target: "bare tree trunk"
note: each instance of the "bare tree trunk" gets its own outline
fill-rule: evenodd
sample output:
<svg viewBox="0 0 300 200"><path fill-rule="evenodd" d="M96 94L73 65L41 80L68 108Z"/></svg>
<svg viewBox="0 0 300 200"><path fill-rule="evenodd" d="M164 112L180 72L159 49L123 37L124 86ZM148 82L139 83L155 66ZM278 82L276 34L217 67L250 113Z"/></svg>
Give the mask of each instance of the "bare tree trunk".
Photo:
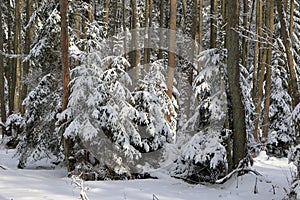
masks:
<svg viewBox="0 0 300 200"><path fill-rule="evenodd" d="M210 30L210 48L216 48L217 46L217 40L216 42L217 38L217 0L211 0L211 13Z"/></svg>
<svg viewBox="0 0 300 200"><path fill-rule="evenodd" d="M202 51L202 46L203 44L202 39L203 41L202 37L203 38L202 34L203 30L203 13L202 8L203 10L203 0L199 0L199 23L198 27L199 25L198 38L199 42L198 53L201 53ZM200 71L202 64L199 60L198 65L198 71Z"/></svg>
<svg viewBox="0 0 300 200"><path fill-rule="evenodd" d="M248 15L249 9L248 0L243 0L243 26L245 30L244 32L243 30L243 35L245 36L247 35L248 19ZM248 38L244 37L242 39L242 53L243 51L242 58L242 66L247 67L248 53Z"/></svg>
<svg viewBox="0 0 300 200"><path fill-rule="evenodd" d="M122 0L122 17L123 31L127 31L126 28L126 4L125 0ZM125 32L124 37L124 41L123 39L124 43L123 41L124 45L124 56L127 60L127 36ZM128 71L127 67L126 66L126 71Z"/></svg>
<svg viewBox="0 0 300 200"><path fill-rule="evenodd" d="M164 0L161 0L160 3L160 8L159 6L160 11L160 15L159 19L160 29L164 28ZM163 57L163 52L162 48L163 40L163 33L164 32L160 31L159 47L159 50L158 59L162 59Z"/></svg>
<svg viewBox="0 0 300 200"><path fill-rule="evenodd" d="M81 20L79 9L79 4L80 0L76 0L76 4L75 17L75 29L77 38L80 38L81 31L80 26L81 28L80 24L81 26L80 18Z"/></svg>
<svg viewBox="0 0 300 200"><path fill-rule="evenodd" d="M105 7L104 5L105 9L105 14L104 21L107 25L108 24L109 10L109 1L111 0L105 0Z"/></svg>
<svg viewBox="0 0 300 200"><path fill-rule="evenodd" d="M257 108L256 110L256 114L255 129L253 134L255 142L256 141L257 142L259 138L258 135L259 114L260 112L260 105L258 102L258 79L259 63L260 45L259 38L262 34L262 0L256 0L256 37L254 55L254 63L253 82L253 101ZM263 74L264 72L264 69L262 69L259 70L261 71L263 70ZM259 73L261 73L262 75L262 72Z"/></svg>
<svg viewBox="0 0 300 200"><path fill-rule="evenodd" d="M239 24L239 0L227 0L227 17L228 27L226 37L226 41L228 53L227 64L229 91L230 107L229 111L231 114L230 120L231 128L233 132L233 166L237 167L240 161L245 158L246 154L246 134L245 115L244 106L242 102L242 98L240 84L240 77L239 56L240 58L239 49L239 35L234 29L238 28Z"/></svg>
<svg viewBox="0 0 300 200"><path fill-rule="evenodd" d="M32 34L32 30L31 26L29 26L25 34L25 52L24 50L25 55L28 55L30 53L30 49ZM33 1L31 0L27 0L26 7L26 19L27 25L30 21L30 20L32 13L33 5ZM26 60L23 64L23 72L22 76L24 80L27 76L29 72L30 62L30 60ZM25 99L27 94L27 84L25 83L22 84L21 97L21 102ZM22 115L23 114L25 113L25 109L23 105L22 107L22 102L20 105Z"/></svg>
<svg viewBox="0 0 300 200"><path fill-rule="evenodd" d="M20 45L22 35L21 34L21 11L23 3L23 0L19 0L21 1L15 2L15 24L14 43L14 52L17 56L21 54L21 43ZM19 112L20 110L19 106L20 104L20 99L21 79L21 58L18 56L14 59L15 73L15 83L14 102L14 110L15 112Z"/></svg>
<svg viewBox="0 0 300 200"><path fill-rule="evenodd" d="M6 122L6 118L5 101L5 79L4 76L5 78L4 70L5 72L4 65L4 61L3 56L0 52L0 104L1 116L1 120L4 124ZM3 29L1 28L0 31L0 51L3 51ZM0 16L0 27L2 27L3 27L2 15L2 11L1 9ZM6 133L5 129L6 128L2 127L2 139L3 139ZM1 5L3 4L2 0L0 0Z"/></svg>
<svg viewBox="0 0 300 200"><path fill-rule="evenodd" d="M149 8L149 0L145 0L145 34L149 37L149 11L150 13ZM148 39L146 36L144 39L144 65L146 69L149 67L145 66L149 63L150 58L148 58L148 47L147 49L148 45Z"/></svg>
<svg viewBox="0 0 300 200"><path fill-rule="evenodd" d="M266 15L266 27L268 31L269 43L271 43L272 44L267 44L267 51L266 73L265 94L264 110L264 114L262 132L262 141L266 141L268 137L269 123L269 115L270 101L271 83L272 65L271 67L272 61L272 45L273 41L274 23L274 1L272 0L267 0L266 5L266 10L267 8Z"/></svg>
<svg viewBox="0 0 300 200"><path fill-rule="evenodd" d="M62 62L63 84L63 89L62 106L62 110L64 110L67 108L69 95L69 58L68 54L69 50L69 45L68 24L68 19L67 15L68 1L64 0L60 0L61 21L61 48L62 52L61 56ZM68 171L72 171L74 168L73 164L69 160L71 154L72 146L72 139L63 137L64 141L64 145L65 157Z"/></svg>
<svg viewBox="0 0 300 200"><path fill-rule="evenodd" d="M254 59L254 63L253 82L253 98L255 102L256 100L257 91L258 75L259 55L260 50L260 45L259 38L262 34L261 27L262 29L262 0L256 0L256 35L255 40ZM254 137L256 141L258 137L255 135Z"/></svg>
<svg viewBox="0 0 300 200"><path fill-rule="evenodd" d="M295 4L294 0L291 0L290 5L290 18L289 31L291 43L293 42L293 36L294 20L294 14Z"/></svg>
<svg viewBox="0 0 300 200"><path fill-rule="evenodd" d="M8 67L7 72L8 75L7 75L9 90L8 101L9 99L9 115L13 113L14 109L14 103L15 85L15 67L13 63L11 58L7 57L6 62ZM10 1L6 1L6 6L8 11L7 22L7 30L8 38L12 38L12 28L11 26L13 22L11 16L12 9L10 5ZM7 43L7 48L8 54L11 54L12 52L12 44L10 40L8 40Z"/></svg>
<svg viewBox="0 0 300 200"><path fill-rule="evenodd" d="M147 36L146 38L145 36L145 40L144 56L144 61L145 71L148 71L150 60L151 47L150 49L149 47L151 40L151 34L150 30L152 25L152 0L146 0L146 4L145 23L145 32Z"/></svg>
<svg viewBox="0 0 300 200"><path fill-rule="evenodd" d="M137 7L136 0L131 0L132 15L131 20L132 18L132 27L133 31L132 36L132 42L133 50L131 54L132 55L131 60L131 66L134 67L135 67L136 74L136 78L138 79L140 75L140 59L139 40L139 33L137 29L139 28L139 25L137 13Z"/></svg>
<svg viewBox="0 0 300 200"><path fill-rule="evenodd" d="M174 80L175 62L175 57L176 39L176 0L170 0L170 24L169 24L171 32L170 31L169 45L168 64L167 84L167 95L168 95L170 99L172 99L173 85Z"/></svg>

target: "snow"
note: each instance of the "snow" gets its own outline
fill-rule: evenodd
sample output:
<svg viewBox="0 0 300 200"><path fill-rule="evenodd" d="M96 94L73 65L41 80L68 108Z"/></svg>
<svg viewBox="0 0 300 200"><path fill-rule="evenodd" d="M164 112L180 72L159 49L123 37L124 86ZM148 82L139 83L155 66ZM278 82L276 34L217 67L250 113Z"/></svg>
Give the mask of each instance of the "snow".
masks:
<svg viewBox="0 0 300 200"><path fill-rule="evenodd" d="M201 184L193 185L186 183L181 180L172 178L158 170L155 174L160 179L128 180L130 181L112 181L84 182L83 186L89 188L86 192L90 200L140 200L147 199L152 200L154 195L160 200L181 200L212 199L226 199L230 200L247 199L255 200L266 199L281 199L285 196L284 187L288 190L291 178L291 172L296 169L292 164L288 164L288 160L285 157L280 159L267 156L263 151L259 156L254 159L254 169L264 176L256 176L250 173L240 177L234 176L224 184L220 185ZM17 160L12 157L16 150L7 150L3 148L0 151L0 200L12 199L17 200L39 200L43 199L64 200L69 200L80 199L80 189L73 183L71 178L66 178L66 170L60 167L52 168L49 160L43 160L38 163L29 165L27 169L17 169ZM258 193L254 194L254 188L257 177L257 189ZM6 170L2 169L3 166Z"/></svg>

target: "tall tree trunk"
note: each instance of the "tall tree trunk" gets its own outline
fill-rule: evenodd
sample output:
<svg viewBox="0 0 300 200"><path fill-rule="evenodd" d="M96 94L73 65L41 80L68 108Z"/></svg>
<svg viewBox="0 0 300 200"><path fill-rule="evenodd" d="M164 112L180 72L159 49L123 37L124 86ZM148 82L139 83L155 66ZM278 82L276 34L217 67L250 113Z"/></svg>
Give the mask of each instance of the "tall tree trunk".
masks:
<svg viewBox="0 0 300 200"><path fill-rule="evenodd" d="M294 20L294 14L295 4L294 0L291 0L290 5L290 19L289 28L289 32L291 43L293 42L293 36Z"/></svg>
<svg viewBox="0 0 300 200"><path fill-rule="evenodd" d="M123 30L124 32L128 31L126 29L126 4L125 0L122 0L122 18ZM124 41L123 39L124 47L124 56L127 60L127 35L125 32L124 37ZM126 71L128 71L127 65L126 67Z"/></svg>
<svg viewBox="0 0 300 200"><path fill-rule="evenodd" d="M284 46L285 46L285 52L287 60L289 75L289 83L291 88L290 92L291 92L290 96L292 97L292 104L294 109L298 104L299 104L300 100L298 84L297 76L297 72L296 72L294 59L291 41L291 37L287 26L285 11L282 5L282 1L280 0L275 0L276 4L278 13L279 21L280 21L281 27L280 31ZM300 123L298 120L296 123L295 121L296 131L296 136L300 137Z"/></svg>
<svg viewBox="0 0 300 200"><path fill-rule="evenodd" d="M176 0L170 0L170 22L169 26L171 31L170 30L169 43L168 64L167 84L167 95L168 95L170 99L172 99L173 85L174 80L175 62L175 57L176 39Z"/></svg>
<svg viewBox="0 0 300 200"><path fill-rule="evenodd" d="M256 37L255 41L254 58L254 63L253 82L253 99L254 103L258 109L261 109L257 107L261 105L257 102L258 93L257 95L258 89L258 78L259 64L260 44L259 39L260 41L260 37L262 34L262 0L256 0ZM255 129L253 134L254 138L255 141L257 142L259 138L258 135L258 128L257 130ZM257 114L256 118L258 121L255 123L259 123L259 118L258 112L256 109L256 114Z"/></svg>
<svg viewBox="0 0 300 200"><path fill-rule="evenodd" d="M0 104L1 116L1 120L4 124L6 122L6 118L5 101L5 78L4 70L5 72L4 65L4 61L2 53L0 53ZM3 51L3 29L1 28L0 31L0 51ZM0 27L2 27L3 27L2 14L2 10L1 8L0 17ZM4 138L5 132L6 132L4 127L2 127L2 139ZM3 4L2 0L0 0L1 5Z"/></svg>
<svg viewBox="0 0 300 200"><path fill-rule="evenodd" d="M230 122L233 133L233 166L237 167L240 161L245 158L246 154L246 134L245 117L245 113L244 106L242 102L242 97L240 85L240 77L239 56L240 58L239 49L239 35L234 29L238 28L239 24L239 0L227 0L227 15L228 27L226 36L226 40L228 54L227 63L228 80L229 88L229 97L231 106L229 110L231 114Z"/></svg>
<svg viewBox="0 0 300 200"><path fill-rule="evenodd" d="M32 30L31 26L28 26L28 29L26 30L25 37L25 47L24 51L25 55L28 55L30 53L30 49L32 34ZM26 23L29 24L32 13L33 5L33 1L31 0L27 0L26 5ZM29 70L30 64L30 60L26 60L23 64L23 73L22 75L23 79L27 77ZM28 88L26 83L24 83L22 84L21 97L21 102L26 98L27 92L27 88ZM20 106L21 108L21 113L23 114L25 113L25 109L23 105L22 107L22 102Z"/></svg>
<svg viewBox="0 0 300 200"><path fill-rule="evenodd" d="M108 24L109 12L109 4L110 0L105 0L105 6L104 4L105 12L104 21L107 25Z"/></svg>
<svg viewBox="0 0 300 200"><path fill-rule="evenodd" d="M159 21L160 29L162 29L164 28L164 0L162 0L160 1L159 14L160 12ZM163 52L162 48L163 40L163 34L162 30L160 30L159 48L159 50L158 59L162 59L163 57Z"/></svg>
<svg viewBox="0 0 300 200"><path fill-rule="evenodd" d="M217 0L211 0L211 13L210 30L210 48L216 48L217 46L217 4L218 4Z"/></svg>
<svg viewBox="0 0 300 200"><path fill-rule="evenodd" d="M262 0L256 0L256 35L255 39L254 58L254 62L253 83L253 97L254 101L256 101L258 77L258 66L259 60L260 44L259 40L260 40L262 24ZM254 136L255 138L258 136Z"/></svg>
<svg viewBox="0 0 300 200"><path fill-rule="evenodd" d="M203 10L202 12L203 6L203 0L199 0L199 21L198 38L199 42L198 53L201 53L202 51L202 47L203 43L202 41L203 35L202 37L203 27ZM199 60L198 65L198 71L202 70L201 69L202 64Z"/></svg>
<svg viewBox="0 0 300 200"><path fill-rule="evenodd" d="M61 21L61 54L62 66L63 86L62 109L63 110L67 109L69 94L69 58L68 54L69 50L69 45L68 24L68 19L67 15L68 1L66 0L60 0ZM73 171L74 167L70 161L69 163L70 154L71 156L72 144L72 139L63 137L64 141L64 145L65 157L68 171Z"/></svg>
<svg viewBox="0 0 300 200"><path fill-rule="evenodd" d="M264 110L264 114L262 132L262 141L266 141L268 137L269 123L269 115L270 101L271 83L272 65L271 67L272 61L272 49L274 26L274 1L272 0L267 0L266 5L266 10L267 8L266 15L266 27L268 31L269 43L271 44L267 44L267 51L266 73L265 94Z"/></svg>
<svg viewBox="0 0 300 200"><path fill-rule="evenodd" d="M248 0L243 0L243 28L246 30L242 32L245 37L248 33L247 34L248 20L248 15L249 9ZM242 66L247 67L248 53L248 38L244 37L242 39Z"/></svg>
<svg viewBox="0 0 300 200"><path fill-rule="evenodd" d="M9 57L8 56L6 60L7 66L7 75L9 91L8 99L9 101L9 115L13 113L14 109L14 103L15 85L15 67L12 61L14 61ZM6 6L8 11L7 22L7 32L8 38L12 38L12 25L13 21L11 16L12 10L10 3L10 1L6 1ZM7 43L7 50L8 54L11 54L12 52L12 44L10 40L8 40Z"/></svg>
<svg viewBox="0 0 300 200"><path fill-rule="evenodd" d="M136 0L131 0L132 16L131 15L132 23L131 22L133 31L132 34L132 50L133 50L131 54L132 56L130 60L131 60L131 66L134 67L135 67L136 77L138 79L140 75L140 59L139 40L139 30L138 32L139 25L137 11L137 7Z"/></svg>
<svg viewBox="0 0 300 200"><path fill-rule="evenodd" d="M149 11L150 13L149 8L149 0L145 0L145 35L149 37ZM147 68L147 66L150 60L151 59L147 56L149 55L148 52L148 39L146 36L144 39L144 65L147 71L148 66Z"/></svg>
<svg viewBox="0 0 300 200"><path fill-rule="evenodd" d="M79 40L81 32L80 26L81 28L80 24L81 26L81 22L80 18L81 19L79 10L79 6L80 0L76 0L76 4L75 17L75 27L76 35Z"/></svg>
<svg viewBox="0 0 300 200"><path fill-rule="evenodd" d="M144 61L145 71L148 71L150 60L151 47L150 49L149 47L151 40L151 31L150 31L152 24L152 0L146 0L146 4L145 23L145 34L148 36L144 38L146 39L145 40L144 56Z"/></svg>
<svg viewBox="0 0 300 200"><path fill-rule="evenodd" d="M15 18L14 46L14 52L17 56L18 55L15 59L14 57L15 75L15 80L14 78L15 83L14 102L14 110L15 112L19 112L20 111L19 107L20 103L20 97L21 77L21 57L19 56L21 53L21 43L20 45L22 35L21 34L21 12L23 1L24 0L20 0L15 2Z"/></svg>

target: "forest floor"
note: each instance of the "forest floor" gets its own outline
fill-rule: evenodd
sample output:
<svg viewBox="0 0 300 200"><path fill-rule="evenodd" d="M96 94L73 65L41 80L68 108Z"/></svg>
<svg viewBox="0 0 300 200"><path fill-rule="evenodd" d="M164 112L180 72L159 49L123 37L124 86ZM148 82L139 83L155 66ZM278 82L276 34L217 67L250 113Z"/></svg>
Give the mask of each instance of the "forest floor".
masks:
<svg viewBox="0 0 300 200"><path fill-rule="evenodd" d="M292 173L295 169L295 165L289 164L287 158L280 158L268 157L264 151L259 156L254 159L254 164L253 169L262 174L262 176L257 176L251 173L238 177L234 176L224 184L217 185L205 184L192 185L177 179L173 179L158 170L155 174L159 179L132 180L126 181L109 181L83 182L83 186L87 188L86 194L90 200L197 200L216 199L237 200L242 199L261 200L282 199L286 194L285 189L289 191ZM13 157L15 150L7 150L2 147L0 151L0 200L39 200L43 199L64 200L73 200L80 199L80 190L72 180L71 178L66 178L66 170L63 168L53 168L47 160L32 165L25 169L17 169L17 159ZM254 192L256 184L256 195Z"/></svg>

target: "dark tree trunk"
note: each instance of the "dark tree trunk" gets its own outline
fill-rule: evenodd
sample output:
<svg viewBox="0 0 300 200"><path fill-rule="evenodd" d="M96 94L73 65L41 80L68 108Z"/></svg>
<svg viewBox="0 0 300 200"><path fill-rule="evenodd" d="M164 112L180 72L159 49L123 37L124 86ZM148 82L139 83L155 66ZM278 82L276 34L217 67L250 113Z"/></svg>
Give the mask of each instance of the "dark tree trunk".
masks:
<svg viewBox="0 0 300 200"><path fill-rule="evenodd" d="M68 25L68 19L67 15L68 1L66 0L62 0L60 1L61 21L61 46L62 54L61 54L63 78L63 89L62 106L62 110L64 110L67 108L69 95L69 86L68 88L69 82L69 58L68 54L69 50L69 46ZM65 157L68 171L73 171L74 167L72 163L69 159L71 154L72 148L72 139L63 137L64 141L64 145Z"/></svg>
<svg viewBox="0 0 300 200"><path fill-rule="evenodd" d="M28 55L30 53L30 49L32 34L32 29L29 25L28 29L25 34L25 52L24 50L25 55ZM31 15L32 15L33 3L33 1L31 0L27 0L26 7L26 20L27 24L29 23ZM27 76L29 71L30 64L30 61L28 60L26 60L23 64L23 72L22 76L24 80ZM21 102L26 98L27 92L28 87L26 83L24 83L22 84L21 97ZM22 102L20 106L21 110L22 115L23 114L25 113L24 106L22 106Z"/></svg>
<svg viewBox="0 0 300 200"><path fill-rule="evenodd" d="M2 54L1 52L0 55L0 106L1 116L1 120L4 124L6 122L6 118L5 101L5 79L4 76L5 78L4 70L5 72L4 65L4 59ZM0 51L2 52L3 50L3 29L1 28L0 31ZM3 27L2 15L2 11L1 9L0 16L0 27L2 27ZM5 132L5 127L1 127L2 131L2 139L4 138ZM3 4L2 0L0 0L1 5Z"/></svg>
<svg viewBox="0 0 300 200"><path fill-rule="evenodd" d="M227 17L228 27L226 37L226 41L228 53L227 66L228 75L229 93L230 104L231 104L229 112L231 112L230 124L233 132L233 166L237 167L240 161L245 158L246 154L246 136L245 115L244 106L242 102L242 97L240 85L240 75L239 60L240 56L239 51L239 35L234 29L238 28L239 22L239 0L227 0Z"/></svg>

